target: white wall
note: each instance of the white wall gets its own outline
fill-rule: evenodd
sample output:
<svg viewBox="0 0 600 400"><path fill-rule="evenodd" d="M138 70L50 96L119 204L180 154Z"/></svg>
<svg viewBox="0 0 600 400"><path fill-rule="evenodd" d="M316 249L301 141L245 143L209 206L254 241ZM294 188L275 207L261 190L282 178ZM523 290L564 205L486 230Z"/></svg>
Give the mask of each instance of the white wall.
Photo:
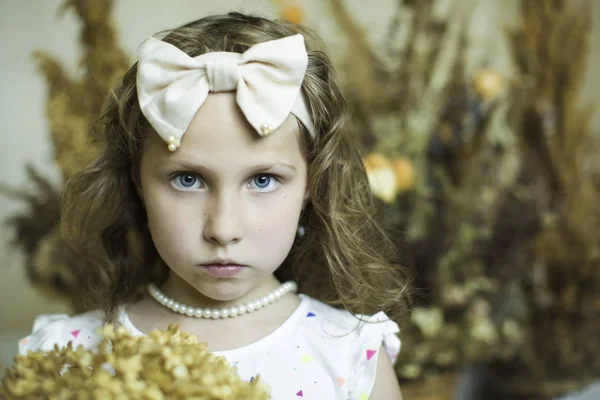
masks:
<svg viewBox="0 0 600 400"><path fill-rule="evenodd" d="M44 115L46 90L43 78L36 70L30 54L36 50L44 50L58 57L70 70L75 70L80 55L77 40L79 22L71 12L58 19L56 13L63 0L0 0L0 135L2 146L0 150L0 183L20 187L27 184L24 165L30 163L54 182L59 183L59 173L52 160L52 150L48 136L48 125ZM131 54L142 40L156 31L172 27L209 14L234 10L272 16L276 13L272 0L142 0L117 0L114 15L123 45ZM8 364L16 349L17 338L26 335L35 316L42 312L67 312L66 306L57 301L43 297L29 286L23 275L23 257L8 245L12 233L3 226L0 230L0 364ZM396 0L345 0L351 11L364 27L370 40L376 43L382 38L391 9ZM307 24L313 26L325 39L332 51L340 51L340 41L322 0L297 0L307 8ZM512 15L515 2L497 2L493 0L478 0L478 9L482 19L473 28L473 39L485 47L485 32L491 25L497 30L500 26L497 18L490 24L493 15ZM20 203L0 196L0 222L22 208ZM600 71L600 30L597 26L592 44L595 50L590 61L590 71ZM590 78L585 94L588 99L600 92L600 83ZM600 5L595 10L595 19L600 25ZM498 65L501 70L507 65Z"/></svg>

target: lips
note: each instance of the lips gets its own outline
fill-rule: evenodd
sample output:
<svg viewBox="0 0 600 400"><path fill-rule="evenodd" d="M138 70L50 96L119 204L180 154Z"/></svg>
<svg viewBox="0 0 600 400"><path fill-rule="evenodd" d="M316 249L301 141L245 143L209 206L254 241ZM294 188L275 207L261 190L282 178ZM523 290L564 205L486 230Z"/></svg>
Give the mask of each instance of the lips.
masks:
<svg viewBox="0 0 600 400"><path fill-rule="evenodd" d="M231 265L244 266L244 264L240 263L235 260L228 258L217 258L219 259L214 259L209 261L205 263L199 264L203 266L212 265Z"/></svg>
<svg viewBox="0 0 600 400"><path fill-rule="evenodd" d="M205 264L200 266L206 273L214 277L222 278L226 278L235 276L242 272L245 267L244 265L234 264Z"/></svg>
<svg viewBox="0 0 600 400"><path fill-rule="evenodd" d="M224 259L216 259L204 264L201 264L201 268L209 275L220 278L226 278L235 276L240 273L246 266L231 259Z"/></svg>

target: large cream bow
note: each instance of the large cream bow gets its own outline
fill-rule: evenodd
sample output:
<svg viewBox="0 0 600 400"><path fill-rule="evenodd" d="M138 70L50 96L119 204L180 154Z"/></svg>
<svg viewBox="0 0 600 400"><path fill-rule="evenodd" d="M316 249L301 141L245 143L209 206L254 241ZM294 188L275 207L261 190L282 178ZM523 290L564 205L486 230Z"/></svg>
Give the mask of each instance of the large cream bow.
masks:
<svg viewBox="0 0 600 400"><path fill-rule="evenodd" d="M236 91L236 101L249 123L262 136L270 134L282 124L290 113L294 114L313 136L313 130L310 116L301 91L301 85L307 69L308 59L303 36L298 34L284 38L256 44L243 53L219 52L206 53L192 58L175 46L155 38L148 39L139 47L138 54L137 89L141 111L156 131L168 144L171 151L176 150L191 121L210 92Z"/></svg>

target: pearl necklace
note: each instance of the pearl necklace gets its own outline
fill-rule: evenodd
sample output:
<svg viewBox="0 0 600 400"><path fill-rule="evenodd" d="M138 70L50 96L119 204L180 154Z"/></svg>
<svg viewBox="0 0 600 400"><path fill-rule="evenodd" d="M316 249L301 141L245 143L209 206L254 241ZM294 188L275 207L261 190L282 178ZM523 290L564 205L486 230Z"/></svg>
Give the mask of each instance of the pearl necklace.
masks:
<svg viewBox="0 0 600 400"><path fill-rule="evenodd" d="M148 290L151 296L160 304L170 309L175 312L192 317L201 318L212 318L216 319L221 318L233 317L256 311L274 302L287 293L297 291L297 284L293 281L288 281L270 293L254 301L249 302L245 304L224 308L214 309L193 307L182 304L172 299L166 295L154 284L148 285Z"/></svg>

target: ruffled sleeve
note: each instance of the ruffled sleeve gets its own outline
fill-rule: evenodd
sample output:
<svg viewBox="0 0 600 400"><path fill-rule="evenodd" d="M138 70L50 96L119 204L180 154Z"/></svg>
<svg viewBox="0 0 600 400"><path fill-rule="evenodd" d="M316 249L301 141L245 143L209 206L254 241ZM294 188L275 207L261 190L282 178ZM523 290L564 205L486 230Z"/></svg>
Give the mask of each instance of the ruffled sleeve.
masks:
<svg viewBox="0 0 600 400"><path fill-rule="evenodd" d="M385 313L380 312L370 317L362 317L366 322L362 322L352 345L352 354L350 358L351 366L350 364L351 378L349 381L348 396L348 400L366 400L371 392L375 382L377 370L377 363L382 345L392 363L396 362L400 350L401 344L398 334L400 330L397 324L389 319Z"/></svg>
<svg viewBox="0 0 600 400"><path fill-rule="evenodd" d="M66 346L70 340L75 348L81 345L87 348L95 348L101 340L101 336L97 333L97 329L103 325L103 312L99 311L92 311L72 317L65 314L46 314L38 316L34 323L32 333L19 341L19 354L26 355L28 351L51 351L55 345L62 347Z"/></svg>

